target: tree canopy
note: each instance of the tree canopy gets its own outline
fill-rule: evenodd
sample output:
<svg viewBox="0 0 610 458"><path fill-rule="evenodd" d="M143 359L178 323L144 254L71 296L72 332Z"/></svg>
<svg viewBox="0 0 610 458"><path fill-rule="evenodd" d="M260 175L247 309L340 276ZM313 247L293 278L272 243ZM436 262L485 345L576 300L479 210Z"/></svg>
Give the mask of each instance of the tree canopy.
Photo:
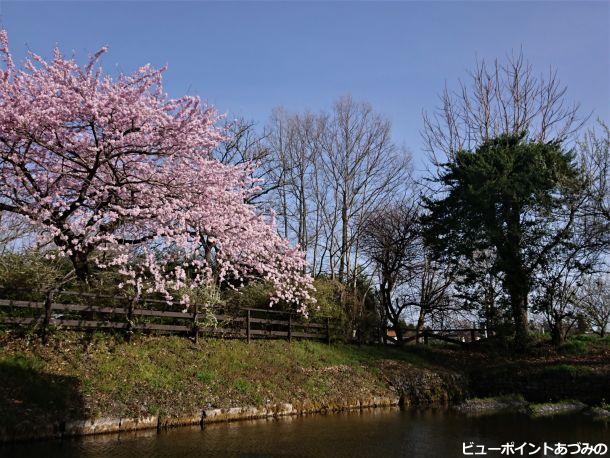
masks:
<svg viewBox="0 0 610 458"><path fill-rule="evenodd" d="M458 152L454 161L444 164L439 180L442 193L440 197L426 199L425 206L428 210L424 218L426 241L438 257L455 265L465 266L465 270L474 265L475 258L491 258L491 268L501 276L503 288L509 297L515 328L516 339L520 344L526 339L528 297L537 269L547 263L554 248L569 241L581 196L582 181L572 153L563 149L559 141L545 142L528 141L523 133L518 135L504 135L484 142L474 151L463 150Z"/></svg>
<svg viewBox="0 0 610 458"><path fill-rule="evenodd" d="M227 278L238 281L251 276L263 277L275 286L276 298L298 304L302 309L308 301L312 280L305 272L304 254L277 235L273 217L261 213L246 201L256 188L250 175L252 164L224 165L213 157L212 151L225 136L217 126L219 114L192 95L171 100L162 89L163 70L144 66L131 75L120 74L115 78L103 73L98 63L106 48L100 49L84 66L64 57L57 48L50 62L31 52L20 69L16 66L9 51L6 31L1 31L0 39L4 68L0 73L0 210L18 215L37 227L40 245L52 246L58 255L70 259L79 278L86 281L93 264L98 268L116 267L137 294L156 292L170 297L180 291Z"/></svg>

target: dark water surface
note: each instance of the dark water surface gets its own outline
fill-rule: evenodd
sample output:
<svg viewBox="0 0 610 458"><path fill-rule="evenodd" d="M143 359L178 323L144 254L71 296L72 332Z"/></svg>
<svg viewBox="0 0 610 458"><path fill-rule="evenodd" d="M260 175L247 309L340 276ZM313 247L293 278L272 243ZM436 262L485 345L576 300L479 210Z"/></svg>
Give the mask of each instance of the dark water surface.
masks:
<svg viewBox="0 0 610 458"><path fill-rule="evenodd" d="M397 456L447 458L462 456L462 443L471 441L491 447L497 447L506 442L544 444L587 442L591 443L610 442L610 426L579 416L533 419L518 415L498 415L479 417L469 417L445 410L415 410L377 409L360 412L287 418L279 420L262 420L208 425L202 430L198 427L173 429L159 434L153 431L92 437L60 441L49 441L0 447L0 456L13 457L194 457L202 456L225 457L235 456L254 457L392 457ZM489 450L487 456L507 456ZM530 449L526 449L523 456L528 456ZM541 453L533 456L546 456Z"/></svg>

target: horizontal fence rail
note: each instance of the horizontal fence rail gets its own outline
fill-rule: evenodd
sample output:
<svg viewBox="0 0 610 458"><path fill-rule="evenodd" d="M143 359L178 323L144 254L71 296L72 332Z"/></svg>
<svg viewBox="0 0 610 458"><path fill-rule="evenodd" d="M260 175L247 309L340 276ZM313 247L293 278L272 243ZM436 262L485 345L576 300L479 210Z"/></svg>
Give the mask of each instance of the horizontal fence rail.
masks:
<svg viewBox="0 0 610 458"><path fill-rule="evenodd" d="M401 342L405 343L422 340L426 345L432 339L455 344L463 345L488 338L488 331L484 328L447 328L445 329L424 329L421 331L410 330L405 330ZM388 336L390 341L397 343L398 339L395 337Z"/></svg>
<svg viewBox="0 0 610 458"><path fill-rule="evenodd" d="M136 331L152 331L164 333L189 334L196 340L201 335L246 339L249 343L251 339L310 339L330 342L332 329L330 317L320 317L311 320L289 312L268 309L246 308L228 310L214 309L197 303L186 307L182 304L155 299L145 299L132 303L129 299L124 297L67 291L46 295L44 301L7 299L0 299L0 325L11 326L37 326L42 330L43 338L46 341L49 328L71 328L80 329L123 330L129 333Z"/></svg>

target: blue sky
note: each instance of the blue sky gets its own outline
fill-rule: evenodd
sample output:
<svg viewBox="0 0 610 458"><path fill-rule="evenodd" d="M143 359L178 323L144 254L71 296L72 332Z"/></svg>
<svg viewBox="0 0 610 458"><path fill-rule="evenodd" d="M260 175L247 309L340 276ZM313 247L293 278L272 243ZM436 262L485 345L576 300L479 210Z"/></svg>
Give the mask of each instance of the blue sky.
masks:
<svg viewBox="0 0 610 458"><path fill-rule="evenodd" d="M166 89L171 95L196 94L232 116L240 115L264 124L273 106L282 105L290 110L329 108L336 96L350 92L355 98L369 101L393 121L395 142L405 146L417 157L421 157L421 110L433 108L446 81L451 87L477 59L501 57L520 47L539 72L555 65L561 79L568 87L568 99L580 102L584 111L610 121L610 2L515 2L288 2L118 2L63 2L1 1L2 24L8 31L12 49L17 59L21 61L27 48L47 56L55 44L83 59L103 45L111 47L102 64L110 71L130 71L143 64L170 65L165 77Z"/></svg>

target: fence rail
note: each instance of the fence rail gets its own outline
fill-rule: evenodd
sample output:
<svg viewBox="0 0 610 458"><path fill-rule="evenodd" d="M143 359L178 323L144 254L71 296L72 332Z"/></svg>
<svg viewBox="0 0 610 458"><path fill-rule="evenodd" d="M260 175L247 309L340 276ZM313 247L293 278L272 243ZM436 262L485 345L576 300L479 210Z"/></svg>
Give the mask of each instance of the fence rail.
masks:
<svg viewBox="0 0 610 458"><path fill-rule="evenodd" d="M124 330L130 333L137 331L153 331L167 333L189 334L196 339L202 335L242 338L247 340L263 338L272 339L284 338L290 341L294 338L320 340L331 342L331 320L326 317L308 320L289 312L268 309L244 308L233 310L210 310L199 304L191 305L188 311L160 310L159 307L184 307L184 305L155 299L144 299L136 304L123 297L65 291L54 294L47 294L44 301L35 301L8 299L0 299L0 325L15 326L39 326L46 341L50 327L58 327L82 329L111 329ZM95 305L84 303L78 303L78 299L88 302L95 300L104 301L111 301L113 305ZM57 297L64 297L71 302L58 302ZM156 308L141 308L144 304L158 307Z"/></svg>
<svg viewBox="0 0 610 458"><path fill-rule="evenodd" d="M425 329L420 332L414 331L412 335L404 335L401 341L403 343L412 342L418 340L423 339L424 343L428 344L431 339L433 339L455 344L463 345L487 338L487 330L483 328L448 328L444 329ZM396 343L398 342L396 338L390 338L390 340Z"/></svg>

